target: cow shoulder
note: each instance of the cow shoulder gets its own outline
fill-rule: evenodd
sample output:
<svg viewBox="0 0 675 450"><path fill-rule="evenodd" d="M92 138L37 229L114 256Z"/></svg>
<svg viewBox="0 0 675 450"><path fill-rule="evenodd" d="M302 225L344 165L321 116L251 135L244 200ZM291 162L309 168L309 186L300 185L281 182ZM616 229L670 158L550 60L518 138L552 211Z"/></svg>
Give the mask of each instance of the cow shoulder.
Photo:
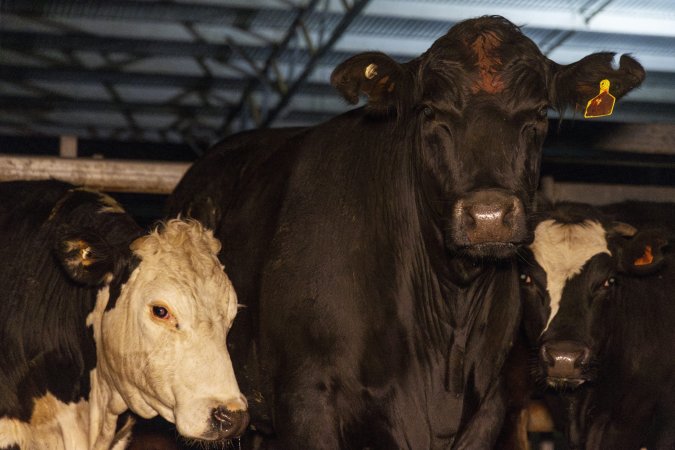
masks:
<svg viewBox="0 0 675 450"><path fill-rule="evenodd" d="M201 158L197 164L193 164L182 178L167 201L166 207L167 217L175 217L179 215L197 220L210 229L217 230L228 208L238 206L249 199L257 201L255 189L261 186L256 181L269 174L278 178L285 178L286 174L284 168L288 166L291 155L284 151L287 142L305 132L307 128L285 128L247 131L230 136L216 144ZM281 194L282 190L276 189L277 194Z"/></svg>

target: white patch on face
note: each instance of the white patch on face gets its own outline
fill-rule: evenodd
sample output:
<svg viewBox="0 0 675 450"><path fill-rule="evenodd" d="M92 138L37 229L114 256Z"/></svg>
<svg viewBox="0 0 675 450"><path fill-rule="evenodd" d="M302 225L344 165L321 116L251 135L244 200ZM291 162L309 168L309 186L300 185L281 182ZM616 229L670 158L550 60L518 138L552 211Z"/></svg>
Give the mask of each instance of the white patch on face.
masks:
<svg viewBox="0 0 675 450"><path fill-rule="evenodd" d="M31 421L28 423L13 419L0 418L0 449L17 445L23 450L89 448L88 432L88 403L83 400L77 403L64 403L55 398L50 392L36 400Z"/></svg>
<svg viewBox="0 0 675 450"><path fill-rule="evenodd" d="M240 393L226 345L226 336L237 311L237 302L233 287L217 257L220 245L210 232L194 221L171 220L161 231L155 231L132 242L131 249L141 261L122 288L114 308L105 311L109 294L107 287L100 292L96 308L87 321L93 325L97 349L97 379L115 389L126 405L142 417L148 418L159 414L176 425L179 432L187 437L211 439L210 419L213 409L221 406L233 410L246 410L246 398ZM168 315L163 319L153 314L153 306L164 308Z"/></svg>
<svg viewBox="0 0 675 450"><path fill-rule="evenodd" d="M580 273L581 269L589 259L598 254L603 253L611 254L608 248L604 229L601 224L595 221L587 220L580 224L566 224L550 220L542 221L536 228L534 242L529 246L536 260L546 273L548 291L551 303L551 312L544 331L548 328L558 311L563 290L567 280Z"/></svg>

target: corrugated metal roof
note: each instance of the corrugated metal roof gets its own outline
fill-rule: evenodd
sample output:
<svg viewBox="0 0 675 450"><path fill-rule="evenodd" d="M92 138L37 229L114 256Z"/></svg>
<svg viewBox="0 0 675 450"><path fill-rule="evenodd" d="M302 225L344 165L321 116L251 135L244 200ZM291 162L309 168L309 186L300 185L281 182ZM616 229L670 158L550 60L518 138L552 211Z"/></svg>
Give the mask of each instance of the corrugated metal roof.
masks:
<svg viewBox="0 0 675 450"><path fill-rule="evenodd" d="M153 0L31 2L23 0L4 0L0 5L0 102L0 133L28 133L39 128L56 134L79 129L99 136L104 129L129 130L124 136L147 136L140 128L159 129L154 137L182 140L193 129L210 129L214 137L220 135L229 110L248 117L230 121L230 130L256 125L256 116L283 100L287 102L272 123L278 125L316 122L347 108L328 85L329 74L336 65L358 51L383 50L400 61L415 57L459 20L482 14L501 14L523 27L523 31L560 63L569 63L593 51L610 50L635 55L649 71L645 85L627 98L631 105L622 117L621 107L610 120L675 122L675 2L667 0L372 0L345 25L347 13L339 0L308 1L216 0L197 2L165 2ZM313 65L307 79L293 95L285 94L309 63ZM289 32L300 12L302 27ZM196 114L185 106L204 108L204 114ZM339 35L334 45L325 45L333 34ZM322 57L313 56L318 49Z"/></svg>

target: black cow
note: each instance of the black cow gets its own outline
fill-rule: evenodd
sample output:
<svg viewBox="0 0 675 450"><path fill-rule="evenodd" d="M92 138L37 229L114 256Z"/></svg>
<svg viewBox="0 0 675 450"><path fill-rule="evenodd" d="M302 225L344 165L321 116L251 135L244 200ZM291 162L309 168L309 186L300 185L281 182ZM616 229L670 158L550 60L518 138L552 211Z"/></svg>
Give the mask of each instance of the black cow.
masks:
<svg viewBox="0 0 675 450"><path fill-rule="evenodd" d="M241 302L246 305L232 331L231 351L258 430L275 432L282 448L334 449L339 448L492 448L503 416L503 394L498 378L519 318L518 275L511 258L516 248L530 239L528 220L538 180L541 146L547 130L547 108L584 104L597 93L600 80L609 78L619 97L641 83L645 72L635 60L622 55L618 69L612 68L613 53L596 53L565 67L548 60L516 26L501 17L484 17L456 24L421 56L402 65L382 53L368 52L350 58L335 69L330 80L346 99L356 104L360 94L368 95L368 104L314 127L250 131L224 139L192 166L169 200L169 212L187 214L207 223L224 242L220 258L228 268Z"/></svg>
<svg viewBox="0 0 675 450"><path fill-rule="evenodd" d="M159 415L172 422L183 436L204 441L221 441L241 433L247 425L246 401L239 391L224 339L237 311L236 295L216 256L221 247L211 232L195 221L170 220L150 232L144 232L113 199L103 194L56 181L0 183L0 450L77 449L105 450L124 448L130 435L128 424L116 432L117 417L128 409L145 418Z"/></svg>
<svg viewBox="0 0 675 450"><path fill-rule="evenodd" d="M672 356L675 344L675 257L663 253L667 240L658 232L636 230L623 224L607 221L603 215L589 205L563 204L556 207L537 227L531 248L537 263L531 270L545 273L545 283L533 284L533 295L549 295L553 312L540 339L540 375L552 388L574 390L568 394L572 415L569 419L568 430L574 448L599 449L675 449L675 360Z"/></svg>

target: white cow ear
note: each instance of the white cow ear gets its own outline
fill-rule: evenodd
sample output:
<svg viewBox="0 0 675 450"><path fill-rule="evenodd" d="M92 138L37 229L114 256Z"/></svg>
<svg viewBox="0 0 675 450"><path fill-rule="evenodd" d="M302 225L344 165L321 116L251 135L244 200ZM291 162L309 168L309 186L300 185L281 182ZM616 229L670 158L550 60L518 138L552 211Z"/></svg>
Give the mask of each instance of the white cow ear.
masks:
<svg viewBox="0 0 675 450"><path fill-rule="evenodd" d="M57 257L68 276L78 283L94 286L100 285L109 279L108 275L112 272L114 265L114 253L109 244L94 232L86 230L63 229L59 235L55 249Z"/></svg>

